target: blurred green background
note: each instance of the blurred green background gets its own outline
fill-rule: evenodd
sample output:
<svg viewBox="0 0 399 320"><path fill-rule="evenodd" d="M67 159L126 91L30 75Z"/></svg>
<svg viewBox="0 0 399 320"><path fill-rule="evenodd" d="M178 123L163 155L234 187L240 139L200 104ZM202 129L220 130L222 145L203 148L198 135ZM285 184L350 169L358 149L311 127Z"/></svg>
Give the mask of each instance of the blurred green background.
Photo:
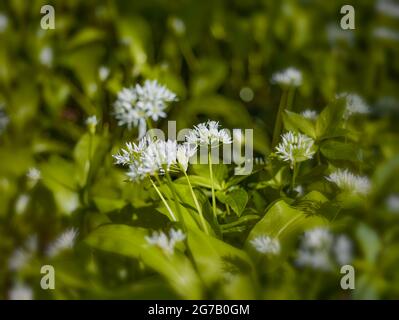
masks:
<svg viewBox="0 0 399 320"><path fill-rule="evenodd" d="M0 298L7 299L10 288L17 282L27 283L33 288L35 298L53 299L110 298L182 298L138 261L117 255L93 253L83 245L74 252L52 263L57 266L57 291L44 291L39 289L40 267L46 260L43 253L48 243L69 226L79 226L79 234L82 238L98 225L109 221L135 225L133 215L139 225L155 228L163 222L142 213L149 195L138 186L124 184L122 172L113 166L110 155L117 145L137 137L137 132L119 128L111 113L116 94L121 88L149 78L156 78L177 94L180 100L172 106L167 120L176 120L178 128L189 127L205 119L220 120L227 128L254 128L254 146L257 156L267 156L271 150L270 143L281 90L269 80L276 71L292 66L302 70L304 80L296 95L293 110L297 113L309 108L320 111L338 92L356 92L366 100L372 110L366 119L356 119L354 125L362 135L358 143L365 151L361 169L372 177L376 190L365 206L352 209L341 222L341 229L353 237L356 251L356 267L360 270L357 289L352 294L339 289L339 275L291 269L285 269L250 297L263 298L313 299L318 298L399 298L399 182L399 137L398 133L399 109L399 3L390 1L397 10L387 10L382 0L342 1L291 0L281 1L252 0L242 1L149 0L143 1L41 1L7 0L0 3L0 102L4 125L0 129ZM90 176L84 176L85 142L78 143L86 132L85 118L97 114L101 134L96 141L96 153L100 155ZM14 251L24 246L33 234L38 238L38 252L26 268L16 272L7 266ZM356 14L356 30L342 30L340 9L343 4L353 4ZM45 3L55 7L55 30L42 30L40 9ZM40 169L43 178L34 186L25 175L32 166ZM90 194L81 192L88 178L91 182ZM206 297L235 298L234 294L220 296L209 293ZM165 130L168 124L165 119L157 125Z"/></svg>

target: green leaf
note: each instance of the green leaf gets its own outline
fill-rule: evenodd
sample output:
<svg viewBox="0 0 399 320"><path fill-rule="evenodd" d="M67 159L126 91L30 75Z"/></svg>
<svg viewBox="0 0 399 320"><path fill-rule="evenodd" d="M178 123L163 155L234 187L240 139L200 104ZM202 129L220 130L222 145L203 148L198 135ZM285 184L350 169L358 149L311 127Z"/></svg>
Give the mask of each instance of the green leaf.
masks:
<svg viewBox="0 0 399 320"><path fill-rule="evenodd" d="M235 189L227 194L224 198L224 203L229 205L237 215L237 216L241 216L242 213L245 208L248 201L248 196L247 192L243 189Z"/></svg>
<svg viewBox="0 0 399 320"><path fill-rule="evenodd" d="M314 139L316 138L315 127L314 123L312 120L308 119L301 115L287 110L285 110L285 111L282 115L282 117L285 129L289 131L299 131L305 134Z"/></svg>
<svg viewBox="0 0 399 320"><path fill-rule="evenodd" d="M293 245L297 239L298 235L307 229L315 226L327 224L327 220L321 216L306 214L302 211L289 205L283 200L279 200L270 207L263 218L254 226L249 235L246 242L246 246L251 252L255 252L249 242L258 236L265 235L279 239L282 249L282 254L285 254L284 250Z"/></svg>
<svg viewBox="0 0 399 320"><path fill-rule="evenodd" d="M254 269L251 261L245 252L215 238L208 236L202 232L190 230L188 234L188 244L197 268L204 282L211 288L216 284L230 283L235 282L244 282L247 290L240 292L233 291L225 294L229 296L241 296L241 298L253 298L253 290L249 289L255 285L253 281L254 273Z"/></svg>
<svg viewBox="0 0 399 320"><path fill-rule="evenodd" d="M356 230L356 237L360 245L362 251L367 261L371 264L377 263L377 258L382 246L381 242L378 235L375 231L365 224L361 222Z"/></svg>
<svg viewBox="0 0 399 320"><path fill-rule="evenodd" d="M346 104L345 103L345 99L337 99L326 107L319 115L316 121L316 136L319 140L325 137L337 135L339 132L339 126L342 122Z"/></svg>
<svg viewBox="0 0 399 320"><path fill-rule="evenodd" d="M182 254L175 249L175 253L168 256L158 247L148 244L145 238L148 234L147 230L136 227L131 227L124 225L106 225L100 227L91 233L85 240L87 244L95 248L142 260L144 264L161 274L169 283L180 296L189 299L199 299L202 295L200 281L190 261Z"/></svg>
<svg viewBox="0 0 399 320"><path fill-rule="evenodd" d="M205 59L200 61L198 70L194 74L191 83L191 87L190 89L194 97L195 96L199 96L216 91L218 87L222 85L226 77L227 73L227 66L225 61L216 59Z"/></svg>
<svg viewBox="0 0 399 320"><path fill-rule="evenodd" d="M320 150L323 155L327 158L333 160L340 160L359 161L363 161L363 154L361 149L357 146L351 143L346 143L335 141L327 140L329 141L324 141L321 145Z"/></svg>

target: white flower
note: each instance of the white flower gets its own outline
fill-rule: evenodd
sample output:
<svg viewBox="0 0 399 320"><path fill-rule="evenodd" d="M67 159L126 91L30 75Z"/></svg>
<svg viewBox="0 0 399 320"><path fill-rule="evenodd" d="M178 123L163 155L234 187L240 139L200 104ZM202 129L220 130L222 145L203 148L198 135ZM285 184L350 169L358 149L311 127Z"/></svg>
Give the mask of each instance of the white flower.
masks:
<svg viewBox="0 0 399 320"><path fill-rule="evenodd" d="M205 123L201 123L195 126L194 129L190 130L186 136L186 140L188 144L194 145L205 146L216 147L222 144L231 144L232 142L231 138L226 130L224 129L219 130L219 122L209 120Z"/></svg>
<svg viewBox="0 0 399 320"><path fill-rule="evenodd" d="M362 195L365 195L369 193L371 189L371 184L369 179L365 176L358 176L352 173L348 169L343 170L339 168L338 170L330 174L326 179L331 182L334 183L343 191L349 192Z"/></svg>
<svg viewBox="0 0 399 320"><path fill-rule="evenodd" d="M8 125L9 121L9 119L4 110L3 111L4 105L2 104L0 104L0 134L3 133Z"/></svg>
<svg viewBox="0 0 399 320"><path fill-rule="evenodd" d="M21 194L17 199L15 203L15 211L17 214L21 214L25 212L27 208L30 201L30 196L27 194Z"/></svg>
<svg viewBox="0 0 399 320"><path fill-rule="evenodd" d="M378 27L373 29L373 35L374 37L382 40L395 41L399 41L399 32L396 31L390 28L384 27Z"/></svg>
<svg viewBox="0 0 399 320"><path fill-rule="evenodd" d="M298 69L291 67L288 68L282 71L276 72L276 73L272 75L272 83L276 83L278 84L285 85L300 86L302 83L302 74Z"/></svg>
<svg viewBox="0 0 399 320"><path fill-rule="evenodd" d="M169 232L169 236L164 233L165 232L155 232L150 236L146 236L145 238L147 242L151 245L153 245L157 246L162 249L164 253L168 255L173 255L175 246L178 242L182 242L186 237L186 235L180 230L175 230L172 228Z"/></svg>
<svg viewBox="0 0 399 320"><path fill-rule="evenodd" d="M177 155L177 162L181 165L185 172L186 171L187 171L189 161L192 156L196 154L197 148L195 145L194 147L191 145L186 143L184 144L178 145L177 150L176 157Z"/></svg>
<svg viewBox="0 0 399 320"><path fill-rule="evenodd" d="M26 175L28 179L29 179L33 182L36 182L41 179L41 171L36 168L32 167L31 169L30 167Z"/></svg>
<svg viewBox="0 0 399 320"><path fill-rule="evenodd" d="M250 242L257 251L264 254L271 254L275 255L279 254L281 249L279 240L265 235L263 235L255 238L250 241Z"/></svg>
<svg viewBox="0 0 399 320"><path fill-rule="evenodd" d="M95 134L97 123L98 125L98 121L96 115L91 115L93 116L88 117L85 122L91 134Z"/></svg>
<svg viewBox="0 0 399 320"><path fill-rule="evenodd" d="M351 93L342 93L337 95L338 99L344 97L346 100L346 109L343 115L344 119L348 119L352 114L366 114L370 112L370 108L369 107L363 99L359 95Z"/></svg>
<svg viewBox="0 0 399 320"><path fill-rule="evenodd" d="M173 169L170 167L176 168L177 162L177 154L178 146L176 141L168 140L167 141L161 140L154 140L146 136L141 139L138 145L130 143L126 143L126 149L122 149L118 154L114 155L115 163L120 165L129 166L129 169L127 174L131 181L138 181L148 176L158 174L162 174Z"/></svg>
<svg viewBox="0 0 399 320"><path fill-rule="evenodd" d="M52 65L53 59L53 52L52 48L48 47L44 47L40 52L39 57L40 63L49 67Z"/></svg>
<svg viewBox="0 0 399 320"><path fill-rule="evenodd" d="M389 16L395 18L399 18L399 5L396 3L392 1L388 0L378 0L377 3L376 7L377 11L387 16Z"/></svg>
<svg viewBox="0 0 399 320"><path fill-rule="evenodd" d="M110 73L109 67L108 69L106 66L101 66L98 71L99 77L101 81L105 81L108 77Z"/></svg>
<svg viewBox="0 0 399 320"><path fill-rule="evenodd" d="M0 14L0 32L4 32L6 29L8 25L9 21L8 22L8 18L5 14L1 13Z"/></svg>
<svg viewBox="0 0 399 320"><path fill-rule="evenodd" d="M397 194L390 194L386 200L386 205L389 211L395 213L399 213L399 195Z"/></svg>
<svg viewBox="0 0 399 320"><path fill-rule="evenodd" d="M314 140L307 136L306 135L290 131L282 135L282 141L276 148L277 152L276 153L279 159L283 161L289 162L292 169L296 163L304 161L312 158L315 152L314 147Z"/></svg>
<svg viewBox="0 0 399 320"><path fill-rule="evenodd" d="M8 299L11 300L32 300L33 298L33 293L32 289L28 286L21 283L18 283L12 287L8 293Z"/></svg>
<svg viewBox="0 0 399 320"><path fill-rule="evenodd" d="M320 249L321 248L327 248L331 245L333 240L333 236L329 230L324 228L318 227L305 232L303 240L303 244L305 247L312 248Z"/></svg>
<svg viewBox="0 0 399 320"><path fill-rule="evenodd" d="M307 109L302 112L301 113L302 116L306 118L311 120L315 120L316 119L318 115L317 111L308 109Z"/></svg>
<svg viewBox="0 0 399 320"><path fill-rule="evenodd" d="M353 252L352 247L352 243L350 239L346 236L344 235L339 235L335 240L334 246L333 248L336 258L337 262L341 265L345 265L350 263L351 262L353 257L352 256Z"/></svg>
<svg viewBox="0 0 399 320"><path fill-rule="evenodd" d="M74 247L78 233L77 229L73 228L69 228L71 229L68 229L64 232L51 244L49 246L46 251L47 256L52 257L53 257L57 255L63 251L68 249L72 249Z"/></svg>
<svg viewBox="0 0 399 320"><path fill-rule="evenodd" d="M143 86L138 84L133 88L125 88L120 92L118 94L118 98L114 105L114 114L120 126L127 125L130 130L133 127L139 127L140 132L139 137L141 138L144 134L146 130L146 120L150 118L155 121L166 117L166 110L168 103L177 100L176 95L164 86L159 84L156 80L146 80Z"/></svg>
<svg viewBox="0 0 399 320"><path fill-rule="evenodd" d="M296 261L297 265L302 266L307 266L315 269L326 270L331 270L333 262L331 258L330 253L333 242L333 236L330 231L324 228L315 228L306 232L302 238Z"/></svg>
<svg viewBox="0 0 399 320"><path fill-rule="evenodd" d="M17 248L12 254L9 259L8 264L9 269L13 271L17 271L20 270L25 267L30 259L31 259L32 255L31 253L22 248Z"/></svg>

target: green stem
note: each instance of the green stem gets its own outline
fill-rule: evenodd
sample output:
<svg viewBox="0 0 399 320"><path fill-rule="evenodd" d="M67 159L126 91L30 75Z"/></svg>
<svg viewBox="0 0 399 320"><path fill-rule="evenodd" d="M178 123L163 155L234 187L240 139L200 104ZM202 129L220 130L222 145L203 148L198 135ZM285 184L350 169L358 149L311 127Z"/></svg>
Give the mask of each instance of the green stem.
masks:
<svg viewBox="0 0 399 320"><path fill-rule="evenodd" d="M214 182L212 164L211 153L211 149L209 149L208 152L208 160L209 168L211 183L212 201L212 207L214 216L217 222L216 200L215 197Z"/></svg>
<svg viewBox="0 0 399 320"><path fill-rule="evenodd" d="M170 176L168 172L166 170L165 174L168 185L172 193L173 199L174 197L175 207L176 211L180 221L182 222L184 227L185 227L185 225L182 213L181 212L177 197L178 197L177 192L174 186Z"/></svg>
<svg viewBox="0 0 399 320"><path fill-rule="evenodd" d="M182 169L187 181L193 198L195 205L200 216L201 221L203 228L203 229L208 236L209 234L209 232L205 218L204 218L202 210L199 204L198 200L192 187L191 183L187 174L184 169Z"/></svg>
<svg viewBox="0 0 399 320"><path fill-rule="evenodd" d="M273 148L277 145L281 131L282 123L282 113L286 102L287 96L287 92L284 88L282 94L280 101L276 118L273 135L272 142L272 148Z"/></svg>
<svg viewBox="0 0 399 320"><path fill-rule="evenodd" d="M150 176L149 179L150 180L152 185L163 202L169 213L173 220L173 221L177 221L177 220L173 212L168 204L160 191Z"/></svg>

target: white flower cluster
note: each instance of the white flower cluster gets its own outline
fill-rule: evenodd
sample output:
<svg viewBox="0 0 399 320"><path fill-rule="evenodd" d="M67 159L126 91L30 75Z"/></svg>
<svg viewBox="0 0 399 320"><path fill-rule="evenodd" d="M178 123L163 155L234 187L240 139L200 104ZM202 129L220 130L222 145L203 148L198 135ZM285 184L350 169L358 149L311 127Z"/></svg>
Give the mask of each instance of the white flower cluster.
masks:
<svg viewBox="0 0 399 320"><path fill-rule="evenodd" d="M160 118L165 118L166 116L165 110L168 103L177 100L176 95L164 86L159 84L156 80L146 80L143 86L138 84L134 87L121 89L123 90L118 93L117 100L114 105L114 114L120 126L126 125L130 129L133 127L139 127L139 137L142 137L146 131L146 121L150 118L156 122Z"/></svg>
<svg viewBox="0 0 399 320"><path fill-rule="evenodd" d="M358 176L352 173L346 169L339 169L326 177L327 180L335 184L343 191L344 191L356 194L365 195L369 193L371 189L371 184L369 179L365 176Z"/></svg>
<svg viewBox="0 0 399 320"><path fill-rule="evenodd" d="M189 159L196 153L196 147L185 144L179 144L175 141L169 140L152 139L146 136L140 140L138 144L132 143L126 143L126 149L122 149L118 154L114 155L115 163L120 165L129 166L129 169L127 174L131 181L138 181L143 179L148 176L152 176L156 174L163 174L180 164L182 168L186 171L188 166Z"/></svg>
<svg viewBox="0 0 399 320"><path fill-rule="evenodd" d="M226 144L233 143L227 131L223 129L219 130L219 123L211 120L196 126L185 135L185 142L180 144L175 141L170 140L152 139L148 136L143 137L138 144L132 143L127 143L125 149L121 149L121 151L112 157L115 159L115 164L130 167L127 174L131 181L139 181L148 176L152 176L158 174L164 174L169 171L182 169L187 172L189 160L196 154L198 146L204 145L214 147L224 143Z"/></svg>
<svg viewBox="0 0 399 320"><path fill-rule="evenodd" d="M275 255L279 254L281 249L279 240L265 235L261 235L251 240L250 242L257 251L263 254L268 254Z"/></svg>
<svg viewBox="0 0 399 320"><path fill-rule="evenodd" d="M7 16L1 12L0 13L0 32L1 32L5 31L8 26L9 22L9 20Z"/></svg>
<svg viewBox="0 0 399 320"><path fill-rule="evenodd" d="M307 109L303 111L302 110L301 115L304 117L311 120L315 120L318 116L318 115L317 111L308 109Z"/></svg>
<svg viewBox="0 0 399 320"><path fill-rule="evenodd" d="M344 235L340 235L336 237L328 230L324 228L315 228L306 232L305 233L300 244L296 261L297 265L310 267L316 269L327 271L332 269L335 262L342 266L351 262L353 253L352 247L352 243L348 237Z"/></svg>
<svg viewBox="0 0 399 320"><path fill-rule="evenodd" d="M146 240L150 245L154 245L157 246L162 249L163 252L168 255L172 255L174 253L175 245L179 242L181 242L185 240L186 236L181 230L176 230L172 228L169 232L169 236L163 232L155 232L150 236L146 236Z"/></svg>
<svg viewBox="0 0 399 320"><path fill-rule="evenodd" d="M297 87L301 85L302 83L302 73L298 69L291 67L288 68L282 71L280 71L272 75L272 83L275 83L288 86L289 85Z"/></svg>
<svg viewBox="0 0 399 320"><path fill-rule="evenodd" d="M304 161L312 158L315 152L314 147L314 140L307 136L303 134L295 132L290 132L282 134L282 140L276 148L277 152L276 153L279 159L283 161L289 162L292 169L296 163Z"/></svg>
<svg viewBox="0 0 399 320"><path fill-rule="evenodd" d="M347 120L351 115L356 114L366 114L370 112L370 109L366 102L365 102L363 98L356 94L352 93L348 93L344 92L337 95L337 98L345 98L346 100L346 108L343 117Z"/></svg>
<svg viewBox="0 0 399 320"><path fill-rule="evenodd" d="M69 228L71 229L68 229L64 232L51 244L49 246L46 251L47 256L52 257L53 257L65 250L71 249L74 247L78 233L77 229L73 228Z"/></svg>
<svg viewBox="0 0 399 320"><path fill-rule="evenodd" d="M205 146L216 147L222 144L231 144L232 140L228 132L224 129L219 129L220 124L216 121L211 121L209 120L205 123L201 123L195 126L194 129L190 130L186 136L186 140L190 145Z"/></svg>
<svg viewBox="0 0 399 320"><path fill-rule="evenodd" d="M378 0L376 6L376 10L381 13L387 16L389 16L395 18L399 18L399 4L391 0Z"/></svg>

